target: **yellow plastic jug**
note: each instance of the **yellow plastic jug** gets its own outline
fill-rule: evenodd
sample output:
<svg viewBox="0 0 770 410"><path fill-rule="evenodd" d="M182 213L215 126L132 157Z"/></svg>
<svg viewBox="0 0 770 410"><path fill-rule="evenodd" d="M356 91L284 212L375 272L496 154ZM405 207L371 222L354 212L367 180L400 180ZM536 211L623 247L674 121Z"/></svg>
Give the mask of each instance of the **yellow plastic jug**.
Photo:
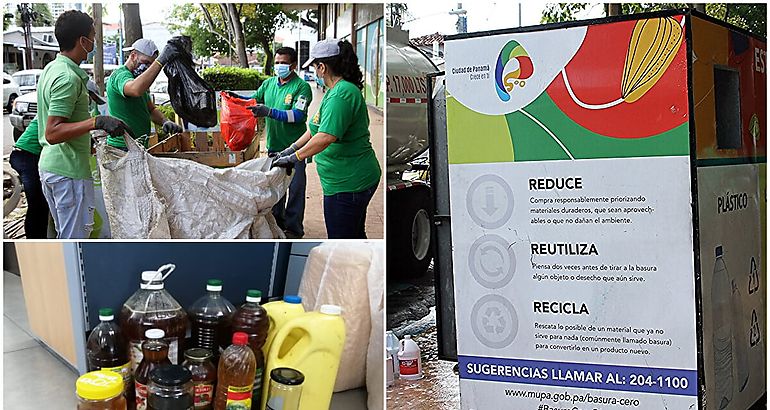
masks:
<svg viewBox="0 0 770 410"><path fill-rule="evenodd" d="M265 303L261 306L268 312L269 324L268 334L265 343L262 348L265 359L267 359L271 343L278 331L287 323L292 319L305 313L301 297L292 295L293 296L285 296L283 300ZM267 375L264 379L269 380L269 373L263 373Z"/></svg>
<svg viewBox="0 0 770 410"><path fill-rule="evenodd" d="M299 410L327 410L330 404L345 340L345 326L340 307L333 305L322 305L319 312L308 312L293 319L279 330L275 337L268 356L265 374L269 374L275 368L288 367L299 371L305 376ZM261 410L266 408L267 394L263 394ZM267 391L269 378L265 378L265 383L263 391Z"/></svg>

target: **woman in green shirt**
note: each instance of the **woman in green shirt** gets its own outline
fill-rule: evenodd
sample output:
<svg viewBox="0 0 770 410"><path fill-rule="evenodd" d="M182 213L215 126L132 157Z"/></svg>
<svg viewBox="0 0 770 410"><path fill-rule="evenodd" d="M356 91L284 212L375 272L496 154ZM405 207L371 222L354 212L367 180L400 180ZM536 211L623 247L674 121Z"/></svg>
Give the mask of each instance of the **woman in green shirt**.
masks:
<svg viewBox="0 0 770 410"><path fill-rule="evenodd" d="M370 142L368 110L362 93L363 78L353 46L349 42L332 39L320 41L313 46L309 59L303 67L313 65L319 84L328 88L317 112L309 122L309 130L298 140L274 159L273 166L291 168L295 163L314 155L324 195L324 216L328 237L332 239L365 239L366 209L381 179L381 168Z"/></svg>

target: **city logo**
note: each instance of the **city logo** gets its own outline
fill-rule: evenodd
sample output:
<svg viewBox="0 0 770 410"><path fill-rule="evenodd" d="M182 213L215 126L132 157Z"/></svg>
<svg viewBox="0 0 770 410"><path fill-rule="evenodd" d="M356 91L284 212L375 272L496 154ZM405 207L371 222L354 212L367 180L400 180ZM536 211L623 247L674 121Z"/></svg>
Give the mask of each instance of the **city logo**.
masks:
<svg viewBox="0 0 770 410"><path fill-rule="evenodd" d="M502 101L510 101L510 94L516 86L524 87L526 81L533 73L534 69L532 61L525 49L516 40L511 40L502 49L498 57L495 70L495 83L497 94Z"/></svg>

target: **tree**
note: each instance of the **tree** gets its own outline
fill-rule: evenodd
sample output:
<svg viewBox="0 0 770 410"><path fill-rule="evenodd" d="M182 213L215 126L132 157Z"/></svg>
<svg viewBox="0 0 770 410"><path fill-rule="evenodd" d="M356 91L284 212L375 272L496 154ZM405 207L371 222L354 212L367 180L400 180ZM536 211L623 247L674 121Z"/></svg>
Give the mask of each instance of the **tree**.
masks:
<svg viewBox="0 0 770 410"><path fill-rule="evenodd" d="M409 16L408 6L404 3L388 3L386 10L386 21L388 26L391 27L400 28L405 22Z"/></svg>
<svg viewBox="0 0 770 410"><path fill-rule="evenodd" d="M284 11L282 5L278 4L262 4L251 4L247 5L255 8L255 12L252 16L253 18L254 30L250 33L255 43L261 46L265 56L263 72L268 75L273 75L273 60L274 56L273 51L270 47L275 37L276 30L292 20L295 14Z"/></svg>
<svg viewBox="0 0 770 410"><path fill-rule="evenodd" d="M32 12L37 14L30 24L34 27L42 27L51 26L54 24L54 20L49 8L46 3L31 3ZM24 26L20 14L17 9L15 20L16 26L20 27ZM4 25L5 27L5 20Z"/></svg>
<svg viewBox="0 0 770 410"><path fill-rule="evenodd" d="M124 3L121 5L124 18L124 29L125 41L127 45L131 45L137 40L143 37L142 25L140 15L139 4L135 3Z"/></svg>
<svg viewBox="0 0 770 410"><path fill-rule="evenodd" d="M232 3L226 3L226 13L229 19L231 31L233 35L239 61L241 67L245 68L249 67L246 51L245 41L243 27L241 23L240 8L244 5L236 5Z"/></svg>
<svg viewBox="0 0 770 410"><path fill-rule="evenodd" d="M706 14L718 19L748 30L762 36L766 36L766 23L767 3L744 4L722 3L707 3L705 6ZM541 22L545 23L577 20L576 15L587 8L588 3L549 3L543 13ZM621 14L630 14L670 9L690 8L691 4L681 3L621 3Z"/></svg>

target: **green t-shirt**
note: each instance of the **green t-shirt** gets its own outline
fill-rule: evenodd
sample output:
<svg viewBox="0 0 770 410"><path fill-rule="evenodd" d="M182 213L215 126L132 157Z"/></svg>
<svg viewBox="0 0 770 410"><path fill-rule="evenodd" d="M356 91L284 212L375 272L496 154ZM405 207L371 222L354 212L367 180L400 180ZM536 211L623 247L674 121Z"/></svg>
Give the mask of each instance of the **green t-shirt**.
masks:
<svg viewBox="0 0 770 410"><path fill-rule="evenodd" d="M312 99L312 92L309 84L294 73L287 83L280 84L277 77L271 77L263 82L252 98L272 109L283 110L289 110L296 109L302 111L306 114ZM268 151L281 151L287 148L302 136L307 129L305 121L293 123L279 121L271 118L266 118L266 125L267 147Z"/></svg>
<svg viewBox="0 0 770 410"><path fill-rule="evenodd" d="M51 145L45 139L46 124L48 116L57 116L67 118L67 122L71 123L83 121L90 118L89 107L89 98L86 84L88 77L85 71L69 58L59 54L55 60L48 64L40 75L37 92L38 114L38 140L42 148L40 156L39 168L48 172L75 179L91 179L89 160L91 147L89 132L62 143Z"/></svg>
<svg viewBox="0 0 770 410"><path fill-rule="evenodd" d="M15 147L39 156L42 149L38 137L38 118L36 115L26 129L15 143Z"/></svg>
<svg viewBox="0 0 770 410"><path fill-rule="evenodd" d="M124 64L113 72L108 81L106 88L107 102L110 115L119 119L126 123L137 139L144 135L149 135L151 130L151 120L148 105L150 101L150 96L149 92L144 92L140 97L129 97L124 94L124 86L130 81L135 80L134 76ZM125 142L123 137L117 137L109 136L107 140L108 145L124 148L126 147Z"/></svg>
<svg viewBox="0 0 770 410"><path fill-rule="evenodd" d="M370 141L368 110L361 92L354 84L341 79L337 84L324 95L319 110L309 122L309 128L313 136L320 131L336 137L336 141L315 156L315 160L324 195L328 196L343 192L359 192L371 187L379 182L381 175L381 169Z"/></svg>

